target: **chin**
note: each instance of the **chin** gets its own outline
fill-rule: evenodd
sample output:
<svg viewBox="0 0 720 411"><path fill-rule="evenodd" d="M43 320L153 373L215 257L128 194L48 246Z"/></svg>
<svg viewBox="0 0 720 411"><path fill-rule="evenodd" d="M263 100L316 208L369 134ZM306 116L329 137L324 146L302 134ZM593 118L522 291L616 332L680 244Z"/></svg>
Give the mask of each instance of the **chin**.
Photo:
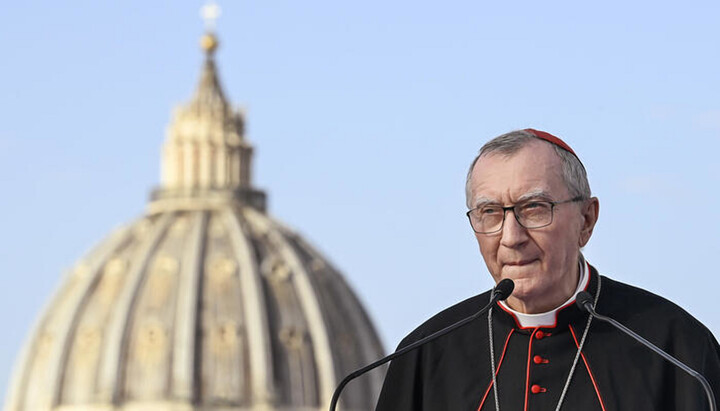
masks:
<svg viewBox="0 0 720 411"><path fill-rule="evenodd" d="M515 286L511 296L516 299L523 300L527 300L537 294L538 292L537 288L532 285L532 279L523 278L515 279L511 276L506 278L513 279Z"/></svg>
<svg viewBox="0 0 720 411"><path fill-rule="evenodd" d="M507 278L513 280L518 286L520 282L521 283L529 283L536 282L538 278L541 278L542 272L538 268L531 265L527 265L523 266L504 266L501 272L500 279L504 279Z"/></svg>

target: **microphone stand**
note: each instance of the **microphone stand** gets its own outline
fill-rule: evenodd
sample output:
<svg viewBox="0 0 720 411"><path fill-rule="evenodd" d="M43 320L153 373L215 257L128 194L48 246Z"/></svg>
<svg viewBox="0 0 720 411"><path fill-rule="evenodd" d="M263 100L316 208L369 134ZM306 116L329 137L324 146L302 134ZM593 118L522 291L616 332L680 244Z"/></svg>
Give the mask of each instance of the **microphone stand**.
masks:
<svg viewBox="0 0 720 411"><path fill-rule="evenodd" d="M710 411L717 411L715 399L711 386L704 376L650 342L612 318L598 314L594 309L592 302L592 298L588 292L580 292L576 298L578 305L591 315L597 319L611 324L632 338L641 343L662 357L698 380L704 388L710 407Z"/></svg>
<svg viewBox="0 0 720 411"><path fill-rule="evenodd" d="M347 376L340 382L335 391L332 398L329 410L335 411L341 393L344 388L350 381L371 370L423 345L444 335L476 319L488 311L497 301L506 299L511 293L514 287L512 280L504 279L498 284L493 292L493 296L490 302L484 307L476 313L468 317L458 321L442 329L423 338L396 351L391 354L353 372Z"/></svg>

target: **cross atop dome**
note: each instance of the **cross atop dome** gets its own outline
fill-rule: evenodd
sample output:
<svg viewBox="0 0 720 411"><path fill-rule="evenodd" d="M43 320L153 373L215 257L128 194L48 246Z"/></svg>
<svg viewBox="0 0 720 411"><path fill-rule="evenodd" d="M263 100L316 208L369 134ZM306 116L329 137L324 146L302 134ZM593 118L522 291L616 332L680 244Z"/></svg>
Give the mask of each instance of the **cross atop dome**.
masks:
<svg viewBox="0 0 720 411"><path fill-rule="evenodd" d="M207 32L214 32L215 30L216 21L221 14L221 10L219 6L215 1L211 0L201 7L200 14L203 19L205 23L205 27Z"/></svg>
<svg viewBox="0 0 720 411"><path fill-rule="evenodd" d="M215 34L216 21L221 14L221 10L215 1L210 0L200 9L200 14L205 23L205 28L206 32L201 39L201 47L205 50L209 58L217 48L219 43Z"/></svg>

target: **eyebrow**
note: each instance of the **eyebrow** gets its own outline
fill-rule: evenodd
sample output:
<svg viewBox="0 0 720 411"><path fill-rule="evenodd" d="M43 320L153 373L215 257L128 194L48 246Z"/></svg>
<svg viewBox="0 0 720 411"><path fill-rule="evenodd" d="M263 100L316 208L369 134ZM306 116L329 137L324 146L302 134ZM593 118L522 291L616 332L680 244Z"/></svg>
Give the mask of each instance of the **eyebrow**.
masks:
<svg viewBox="0 0 720 411"><path fill-rule="evenodd" d="M540 199L544 200L551 201L553 197L549 193L543 189L534 189L530 191L523 194L516 200L515 204L519 203L533 199ZM475 199L474 204L474 208L480 208L491 204L495 205L499 205L498 201L484 196L480 196Z"/></svg>
<svg viewBox="0 0 720 411"><path fill-rule="evenodd" d="M518 197L516 203L518 203L533 199L539 199L551 201L553 197L546 191L542 189L536 189L528 192Z"/></svg>
<svg viewBox="0 0 720 411"><path fill-rule="evenodd" d="M481 196L475 199L473 206L473 208L480 208L486 206L490 204L497 204L497 201L494 200L487 197Z"/></svg>

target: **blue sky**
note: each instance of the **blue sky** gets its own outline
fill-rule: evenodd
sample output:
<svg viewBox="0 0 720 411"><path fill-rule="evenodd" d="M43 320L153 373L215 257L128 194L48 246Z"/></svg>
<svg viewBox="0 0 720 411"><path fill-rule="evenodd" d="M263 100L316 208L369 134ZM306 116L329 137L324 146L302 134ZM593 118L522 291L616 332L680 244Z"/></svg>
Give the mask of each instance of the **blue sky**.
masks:
<svg viewBox="0 0 720 411"><path fill-rule="evenodd" d="M550 131L570 143L586 164L592 189L600 199L600 220L585 254L605 275L652 290L682 305L718 335L720 327L715 291L720 283L714 257L719 254L720 151L720 4L716 2L574 2L376 1L280 1L220 2L218 65L228 97L247 112L248 138L255 146L255 185L268 191L271 213L298 230L343 270L372 315L388 350L432 313L492 286L464 214L464 177L470 161L485 140L512 129L531 127ZM203 60L197 42L204 28L198 14L202 1L129 2L3 2L0 7L0 184L3 188L0 215L0 320L5 330L0 349L0 388L4 392L15 356L30 327L67 268L113 229L142 213L150 189L158 183L160 148L173 105L189 100Z"/></svg>

